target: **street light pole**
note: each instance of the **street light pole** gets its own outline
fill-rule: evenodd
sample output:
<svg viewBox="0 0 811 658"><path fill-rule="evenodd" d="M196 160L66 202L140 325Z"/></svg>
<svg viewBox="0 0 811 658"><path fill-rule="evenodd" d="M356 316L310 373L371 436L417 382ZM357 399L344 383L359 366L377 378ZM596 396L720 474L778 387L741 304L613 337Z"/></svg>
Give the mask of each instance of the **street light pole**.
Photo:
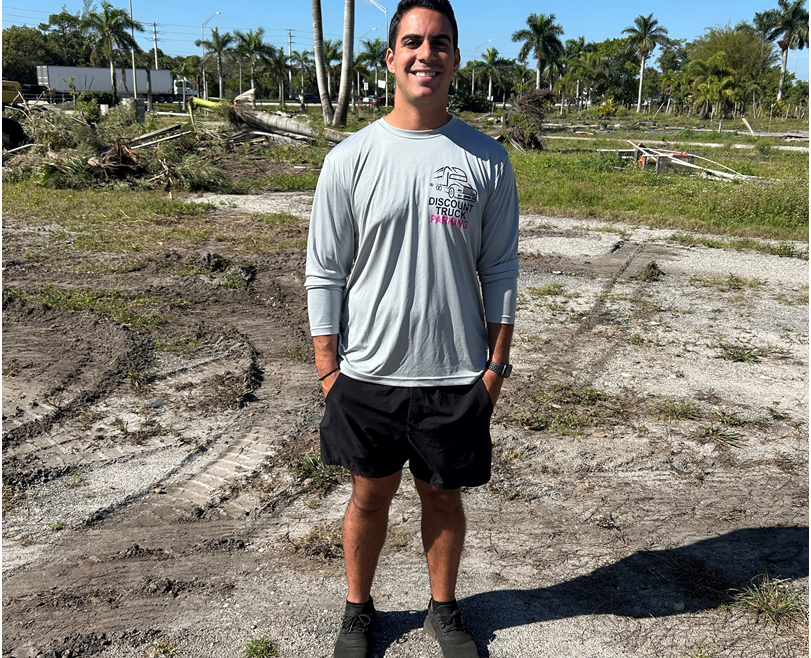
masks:
<svg viewBox="0 0 811 658"><path fill-rule="evenodd" d="M475 64L476 50L487 43L492 42L492 39L488 39L488 40L480 44L474 48L473 62L472 66L471 77L471 95L475 94Z"/></svg>
<svg viewBox="0 0 811 658"><path fill-rule="evenodd" d="M209 98L208 97L207 92L207 83L205 73L203 60L205 55L203 42L204 40L204 27L217 15L221 14L221 12L217 11L210 17L206 21L201 24L201 71L203 78L203 94L205 99Z"/></svg>
<svg viewBox="0 0 811 658"><path fill-rule="evenodd" d="M137 100L137 92L136 69L135 55L134 44L134 23L132 7L132 0L130 0L129 4L131 23L131 35L133 43L133 46L131 50L132 62L133 86L133 97L136 102Z"/></svg>
<svg viewBox="0 0 811 658"><path fill-rule="evenodd" d="M356 53L356 57L358 56L360 48L359 43L364 37L373 31L376 31L377 28L371 28L371 29L359 37L357 39ZM360 94L360 73L361 72L357 71L357 93L354 95L356 96ZM354 98L353 96L353 109L354 107Z"/></svg>
<svg viewBox="0 0 811 658"><path fill-rule="evenodd" d="M380 4L374 0L368 0L371 4L380 10L384 12L385 18L385 37L388 42L389 32L388 12L387 8ZM388 106L388 70L386 67L385 72L385 92L386 106ZM375 95L377 95L377 90L375 90Z"/></svg>

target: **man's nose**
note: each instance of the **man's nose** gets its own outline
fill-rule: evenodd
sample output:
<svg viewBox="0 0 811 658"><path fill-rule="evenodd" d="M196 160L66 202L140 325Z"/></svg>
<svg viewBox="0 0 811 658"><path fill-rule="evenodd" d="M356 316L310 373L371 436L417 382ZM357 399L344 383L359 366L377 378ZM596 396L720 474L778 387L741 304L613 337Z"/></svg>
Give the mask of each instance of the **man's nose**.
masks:
<svg viewBox="0 0 811 658"><path fill-rule="evenodd" d="M423 42L418 50L417 57L422 61L429 61L433 60L436 56L436 52L430 40L425 40Z"/></svg>

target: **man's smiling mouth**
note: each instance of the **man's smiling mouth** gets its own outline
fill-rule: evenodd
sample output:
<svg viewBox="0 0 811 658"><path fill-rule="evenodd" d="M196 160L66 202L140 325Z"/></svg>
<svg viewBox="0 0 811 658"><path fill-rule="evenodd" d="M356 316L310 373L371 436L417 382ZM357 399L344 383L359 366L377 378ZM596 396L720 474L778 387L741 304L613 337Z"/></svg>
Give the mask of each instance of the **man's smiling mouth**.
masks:
<svg viewBox="0 0 811 658"><path fill-rule="evenodd" d="M412 73L418 77L427 78L432 78L436 76L438 72L430 71L412 71Z"/></svg>

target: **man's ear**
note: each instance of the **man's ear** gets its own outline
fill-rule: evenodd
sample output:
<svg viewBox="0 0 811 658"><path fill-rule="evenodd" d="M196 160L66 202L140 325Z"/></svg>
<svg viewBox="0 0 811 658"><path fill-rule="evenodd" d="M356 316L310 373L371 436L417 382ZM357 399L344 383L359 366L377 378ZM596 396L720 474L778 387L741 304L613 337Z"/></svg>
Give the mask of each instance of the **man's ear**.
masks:
<svg viewBox="0 0 811 658"><path fill-rule="evenodd" d="M394 65L394 53L392 49L388 47L385 58L388 70L390 73L394 74L396 73Z"/></svg>
<svg viewBox="0 0 811 658"><path fill-rule="evenodd" d="M460 67L461 57L460 50L457 48L454 55L454 65L453 72L454 74L458 71Z"/></svg>

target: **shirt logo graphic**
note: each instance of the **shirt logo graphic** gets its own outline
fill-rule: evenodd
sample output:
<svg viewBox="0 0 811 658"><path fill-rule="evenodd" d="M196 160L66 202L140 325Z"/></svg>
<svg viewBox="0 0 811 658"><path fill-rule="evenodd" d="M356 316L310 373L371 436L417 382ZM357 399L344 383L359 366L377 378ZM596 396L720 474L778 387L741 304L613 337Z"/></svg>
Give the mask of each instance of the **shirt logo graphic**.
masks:
<svg viewBox="0 0 811 658"><path fill-rule="evenodd" d="M464 171L456 167L446 166L439 169L434 172L432 185L436 191L440 192L445 191L451 199L458 199L470 202L474 202L478 199L476 190L469 186L467 176Z"/></svg>
<svg viewBox="0 0 811 658"><path fill-rule="evenodd" d="M443 194L430 196L429 203L435 213L430 215L430 222L434 224L454 226L464 229L468 228L468 223L467 215L477 200L477 191L468 184L468 178L466 173L458 167L444 166L434 172L430 186L438 193Z"/></svg>

